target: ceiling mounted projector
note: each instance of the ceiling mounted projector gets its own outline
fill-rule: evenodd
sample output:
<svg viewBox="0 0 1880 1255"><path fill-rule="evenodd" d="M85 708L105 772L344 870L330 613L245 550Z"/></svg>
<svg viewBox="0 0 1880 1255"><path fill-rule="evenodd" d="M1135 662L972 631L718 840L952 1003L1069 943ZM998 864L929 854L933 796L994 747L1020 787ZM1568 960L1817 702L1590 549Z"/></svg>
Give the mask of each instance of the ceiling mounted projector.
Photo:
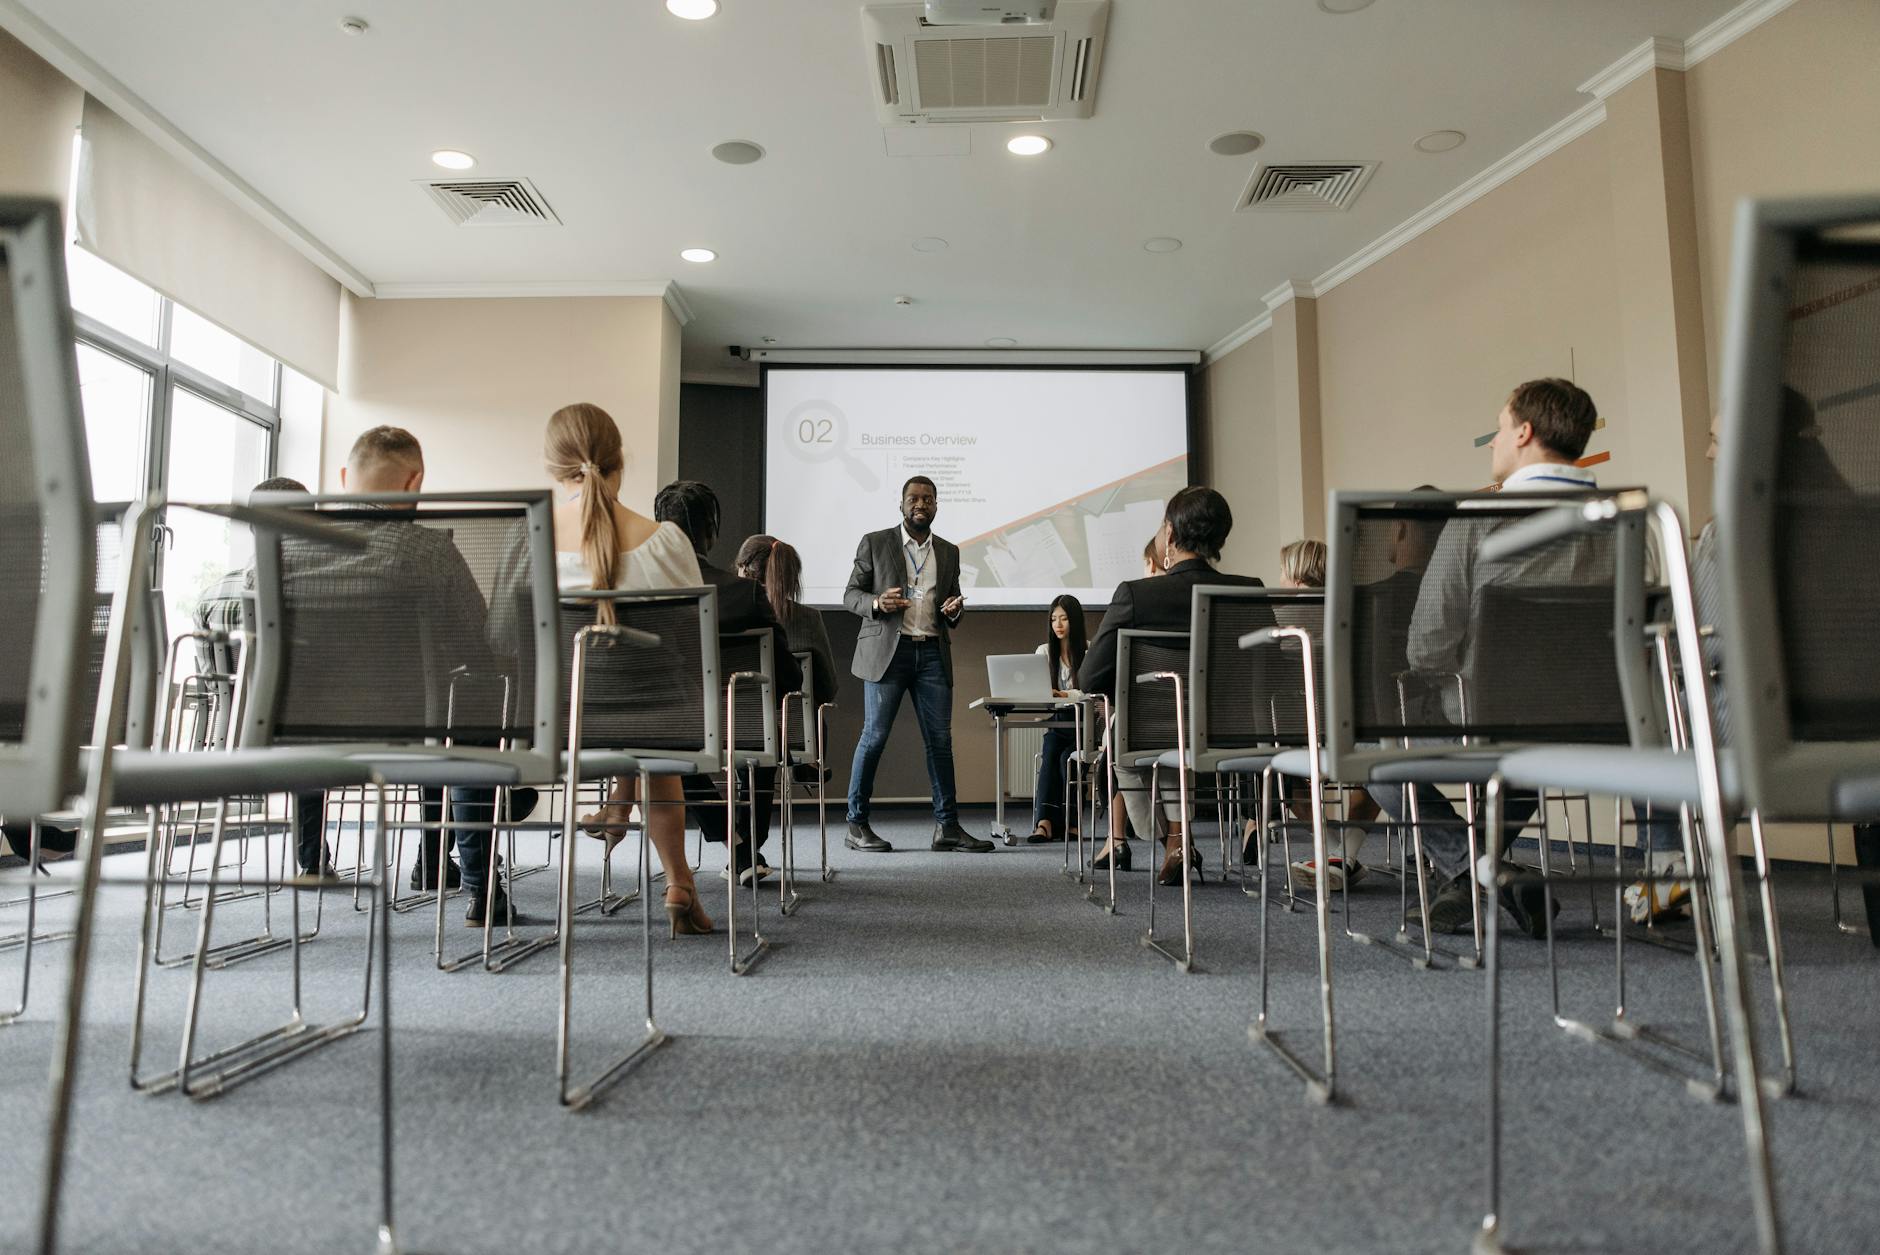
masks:
<svg viewBox="0 0 1880 1255"><path fill-rule="evenodd" d="M929 25L960 25L1049 24L1053 19L1058 0L1008 0L1002 3L991 0L925 0L925 22Z"/></svg>

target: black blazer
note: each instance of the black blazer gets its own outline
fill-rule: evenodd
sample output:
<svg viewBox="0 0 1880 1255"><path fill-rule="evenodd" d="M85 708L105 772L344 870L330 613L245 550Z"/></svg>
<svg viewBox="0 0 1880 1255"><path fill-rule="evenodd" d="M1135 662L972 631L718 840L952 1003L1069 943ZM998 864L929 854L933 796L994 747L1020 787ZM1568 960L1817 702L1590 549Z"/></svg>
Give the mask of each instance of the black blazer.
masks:
<svg viewBox="0 0 1880 1255"><path fill-rule="evenodd" d="M759 628L768 629L772 634L778 688L774 696L780 702L783 694L796 691L802 684L801 668L792 651L786 631L777 621L760 584L713 565L700 555L698 562L703 579L718 591L718 628L720 636L728 636Z"/></svg>
<svg viewBox="0 0 1880 1255"><path fill-rule="evenodd" d="M854 566L843 599L845 607L863 620L858 635L851 673L869 682L879 681L895 656L903 611L877 613L873 608L874 598L897 586L905 592L909 583L900 525L865 535L858 546ZM957 546L934 535L932 543L936 568L935 599L935 627L947 683L952 684L950 629L960 621L939 613L939 606L962 592L959 584L960 558Z"/></svg>
<svg viewBox="0 0 1880 1255"><path fill-rule="evenodd" d="M1189 631L1192 617L1192 589L1198 585L1226 585L1265 587L1259 578L1221 573L1201 559L1192 559L1176 565L1163 575L1127 581L1118 586L1079 671L1079 689L1116 696L1117 633L1124 628Z"/></svg>

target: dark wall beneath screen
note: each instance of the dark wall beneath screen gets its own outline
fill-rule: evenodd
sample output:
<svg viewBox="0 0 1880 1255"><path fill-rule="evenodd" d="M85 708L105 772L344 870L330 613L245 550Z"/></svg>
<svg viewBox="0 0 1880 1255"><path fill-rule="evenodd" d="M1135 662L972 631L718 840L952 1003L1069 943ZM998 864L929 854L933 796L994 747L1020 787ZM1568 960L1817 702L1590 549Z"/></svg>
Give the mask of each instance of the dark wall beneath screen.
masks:
<svg viewBox="0 0 1880 1255"><path fill-rule="evenodd" d="M680 402L679 477L711 484L721 502L721 534L710 558L716 564L729 570L739 546L747 536L761 532L764 461L762 395L758 388L683 383Z"/></svg>

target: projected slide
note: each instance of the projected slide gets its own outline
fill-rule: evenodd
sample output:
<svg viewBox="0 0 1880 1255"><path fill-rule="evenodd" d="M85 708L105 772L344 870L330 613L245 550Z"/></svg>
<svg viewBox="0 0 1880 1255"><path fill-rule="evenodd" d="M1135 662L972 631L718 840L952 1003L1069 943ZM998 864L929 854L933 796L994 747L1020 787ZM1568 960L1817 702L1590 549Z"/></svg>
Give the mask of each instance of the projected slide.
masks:
<svg viewBox="0 0 1880 1255"><path fill-rule="evenodd" d="M1092 604L1104 604L1117 583L1141 576L1141 548L1159 526L1167 499L1187 482L1186 378L1182 371L857 369L771 368L766 375L766 530L796 546L804 561L805 602L838 605L862 534L899 523L898 492L907 477L925 475L937 484L939 505L935 533L961 546L963 589L970 606L1040 605L1067 591Z"/></svg>

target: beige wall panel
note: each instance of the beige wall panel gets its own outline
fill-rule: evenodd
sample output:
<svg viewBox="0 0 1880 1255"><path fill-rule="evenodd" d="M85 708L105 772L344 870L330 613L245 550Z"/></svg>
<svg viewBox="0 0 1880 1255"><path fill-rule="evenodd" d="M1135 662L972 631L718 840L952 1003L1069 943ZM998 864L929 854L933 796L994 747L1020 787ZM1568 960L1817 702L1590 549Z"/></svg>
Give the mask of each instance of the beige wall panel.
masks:
<svg viewBox="0 0 1880 1255"><path fill-rule="evenodd" d="M1488 482L1488 452L1473 446L1475 438L1491 431L1508 389L1526 378L1574 371L1611 423L1595 435L1590 451L1613 451L1613 463L1599 469L1603 478L1635 482L1650 471L1627 458L1614 265L1610 174L1603 127L1598 127L1317 300L1325 487L1329 490L1406 487L1426 482L1447 489L1475 488Z"/></svg>
<svg viewBox="0 0 1880 1255"><path fill-rule="evenodd" d="M1880 0L1801 0L1742 39L1689 70L1686 82L1704 300L1704 316L1713 390L1721 367L1721 326L1727 304L1734 215L1739 198L1880 191L1880 63Z"/></svg>
<svg viewBox="0 0 1880 1255"><path fill-rule="evenodd" d="M1271 583L1278 579L1277 548L1292 537L1281 537L1275 491L1280 476L1291 475L1297 480L1297 468L1275 466L1274 371L1272 334L1267 331L1211 364L1202 374L1202 424L1211 484L1227 498L1236 521L1223 555L1222 569L1259 576Z"/></svg>
<svg viewBox="0 0 1880 1255"><path fill-rule="evenodd" d="M74 136L83 108L83 91L4 31L0 31L0 140L0 195L50 197L63 203L67 199Z"/></svg>
<svg viewBox="0 0 1880 1255"><path fill-rule="evenodd" d="M426 453L428 491L545 486L541 449L545 421L556 408L578 400L597 403L618 421L627 450L621 498L631 507L648 513L664 464L676 461L676 452L662 448L667 368L676 382L676 354L670 352L663 325L671 316L659 297L513 299L361 300L347 297L342 330L340 391L328 404L322 477L326 489L338 490L338 471L357 433L378 423L404 426L420 438Z"/></svg>

